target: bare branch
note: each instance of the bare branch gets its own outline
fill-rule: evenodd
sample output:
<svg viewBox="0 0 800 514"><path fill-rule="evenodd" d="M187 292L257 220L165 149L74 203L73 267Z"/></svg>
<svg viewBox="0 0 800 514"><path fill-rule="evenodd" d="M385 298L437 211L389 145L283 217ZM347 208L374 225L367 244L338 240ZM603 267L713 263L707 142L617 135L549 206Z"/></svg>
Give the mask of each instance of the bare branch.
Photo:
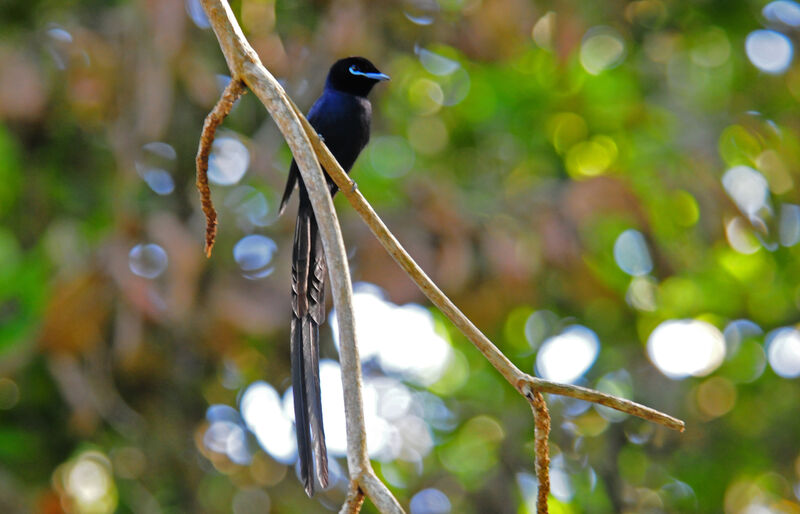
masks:
<svg viewBox="0 0 800 514"><path fill-rule="evenodd" d="M207 173L209 158L217 128L229 113L236 100L246 92L244 85L240 80L232 79L226 87L217 103L205 119L196 158L196 168L197 172L196 185L201 198L201 206L206 218L205 252L207 257L210 257L215 241L217 229L217 214L212 202Z"/></svg>
<svg viewBox="0 0 800 514"><path fill-rule="evenodd" d="M525 382L523 389L530 388L540 391L583 400L609 407L634 416L659 424L676 431L683 432L685 428L685 423L678 419L651 408L629 400L579 386L554 382L526 375Z"/></svg>
<svg viewBox="0 0 800 514"><path fill-rule="evenodd" d="M550 430L550 416L542 394L538 391L532 391L528 397L533 412L535 427L535 452L536 456L535 467L538 480L537 514L548 514L548 506L547 501L550 489L549 466L550 463L548 442Z"/></svg>
<svg viewBox="0 0 800 514"><path fill-rule="evenodd" d="M381 482L370 468L358 479L361 486L380 512L386 514L401 514L404 512L402 508L383 482Z"/></svg>

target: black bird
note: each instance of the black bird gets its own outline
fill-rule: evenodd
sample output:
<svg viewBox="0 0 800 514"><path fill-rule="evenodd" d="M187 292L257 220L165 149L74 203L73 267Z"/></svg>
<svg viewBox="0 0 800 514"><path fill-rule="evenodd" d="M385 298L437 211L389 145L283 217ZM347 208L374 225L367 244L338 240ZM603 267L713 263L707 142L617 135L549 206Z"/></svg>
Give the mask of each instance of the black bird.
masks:
<svg viewBox="0 0 800 514"><path fill-rule="evenodd" d="M283 212L296 184L299 186L299 204L294 238L292 276L291 362L297 441L301 475L307 495L313 495L314 489L312 454L315 458L316 477L324 488L328 486L328 467L321 406L319 372L319 326L325 320L325 282L327 275L325 256L312 206L295 161L292 162L279 213ZM364 57L349 57L335 62L329 72L323 93L310 109L308 119L344 170L349 173L356 159L369 140L372 105L366 97L375 84L389 78ZM337 187L326 174L328 186L332 196L336 193Z"/></svg>

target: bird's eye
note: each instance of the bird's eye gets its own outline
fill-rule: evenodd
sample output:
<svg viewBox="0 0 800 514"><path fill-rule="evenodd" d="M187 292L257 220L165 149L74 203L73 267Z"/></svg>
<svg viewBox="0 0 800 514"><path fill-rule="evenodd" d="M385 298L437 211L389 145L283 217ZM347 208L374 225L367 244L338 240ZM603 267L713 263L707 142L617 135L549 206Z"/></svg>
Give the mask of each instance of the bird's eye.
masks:
<svg viewBox="0 0 800 514"><path fill-rule="evenodd" d="M352 74L359 74L359 70L360 71L357 66L358 65L351 65L349 69L349 72Z"/></svg>

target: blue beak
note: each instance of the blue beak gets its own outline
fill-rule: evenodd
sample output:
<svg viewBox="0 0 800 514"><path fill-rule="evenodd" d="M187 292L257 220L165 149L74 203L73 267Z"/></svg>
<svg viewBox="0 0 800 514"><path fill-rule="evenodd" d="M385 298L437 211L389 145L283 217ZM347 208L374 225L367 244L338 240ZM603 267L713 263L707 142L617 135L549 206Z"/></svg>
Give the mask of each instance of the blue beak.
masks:
<svg viewBox="0 0 800 514"><path fill-rule="evenodd" d="M371 79L379 81L386 81L391 80L389 76L383 73L363 73L363 77L364 76Z"/></svg>

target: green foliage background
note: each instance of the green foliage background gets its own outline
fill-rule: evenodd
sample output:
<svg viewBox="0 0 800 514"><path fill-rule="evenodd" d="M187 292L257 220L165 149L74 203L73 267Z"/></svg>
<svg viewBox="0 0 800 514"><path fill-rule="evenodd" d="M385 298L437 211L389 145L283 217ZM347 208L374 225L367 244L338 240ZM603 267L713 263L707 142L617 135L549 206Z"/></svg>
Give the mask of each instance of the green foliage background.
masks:
<svg viewBox="0 0 800 514"><path fill-rule="evenodd" d="M238 0L232 6L265 64L304 109L318 96L329 63L342 55L366 55L393 79L374 93L373 141L352 171L360 189L431 276L520 368L532 373L540 340L530 335L531 314L547 311L546 337L575 322L592 329L600 340L599 356L582 383L595 388L610 377L624 376L631 398L686 420L687 432L678 435L633 419L610 421L593 408L573 415L569 402L552 399L552 448L572 492L551 498L551 512L774 512L800 512L800 389L796 378L780 377L765 360L765 333L799 322L800 245L778 243L783 207L798 203L800 68L773 75L759 71L744 53L747 34L766 26L782 30L794 43L795 29L766 21L762 1L606 1L449 0L438 2L322 2ZM264 379L283 393L288 383L288 282L292 219L273 217L291 155L254 95L245 95L224 126L241 137L251 155L244 183L267 198L272 223L265 227L242 226L223 186L213 188L220 212L220 241L210 261L202 254L203 220L194 186L194 156L202 120L218 97L218 75L227 71L213 34L193 24L183 1L9 1L0 8L0 510L4 512L315 512L340 503L341 490L309 501L289 467L258 449L251 465L238 465L203 446L207 406L236 403L246 385ZM441 382L429 387L453 413L453 426L433 430L435 448L416 466L401 461L375 464L405 506L418 491L433 487L447 494L453 512L532 512L533 427L529 408L448 322L434 312L457 357ZM673 380L660 373L647 356L647 338L664 320L699 319L723 330L734 320L750 320L761 328L736 341L726 332L726 359L709 375ZM356 280L377 284L397 304L426 303L342 199L337 202ZM771 209L754 222L742 214L720 183L725 171L740 164L760 171L769 183ZM276 240L275 273L257 281L244 279L231 253L235 242L253 230ZM137 174L143 144L168 142L178 157L168 165L176 190L157 196ZM79 459L92 459L110 473L105 494L89 507L74 501L64 478ZM614 242L628 228L642 233L653 262L652 273L633 279L614 261ZM139 242L159 243L170 257L166 272L154 280L137 277L128 268L128 251ZM593 57L581 48L600 27L622 48L611 62L589 74ZM436 75L419 57L433 51L457 71ZM324 355L336 357L326 329Z"/></svg>

